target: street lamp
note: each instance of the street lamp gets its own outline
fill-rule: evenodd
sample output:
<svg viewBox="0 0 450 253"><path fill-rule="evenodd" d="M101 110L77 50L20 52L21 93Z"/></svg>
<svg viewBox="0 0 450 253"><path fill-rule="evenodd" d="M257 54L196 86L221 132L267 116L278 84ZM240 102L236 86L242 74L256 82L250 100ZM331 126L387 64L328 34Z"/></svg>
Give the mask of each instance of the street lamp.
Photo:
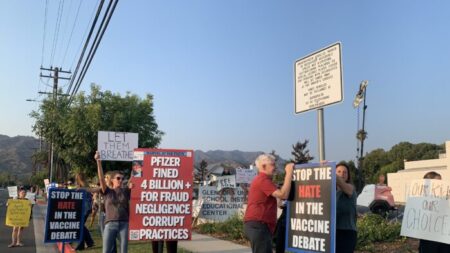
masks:
<svg viewBox="0 0 450 253"><path fill-rule="evenodd" d="M357 188L358 193L360 192L365 184L363 174L363 156L364 142L367 137L367 133L365 130L365 113L367 108L366 101L366 92L368 84L368 80L365 80L360 83L360 86L353 103L353 107L358 109L358 129L359 127L359 107L362 101L363 103L363 111L362 124L362 128L357 130L357 134L356 137L360 143L360 147L357 148L357 152L359 152L358 162L357 179L358 177Z"/></svg>

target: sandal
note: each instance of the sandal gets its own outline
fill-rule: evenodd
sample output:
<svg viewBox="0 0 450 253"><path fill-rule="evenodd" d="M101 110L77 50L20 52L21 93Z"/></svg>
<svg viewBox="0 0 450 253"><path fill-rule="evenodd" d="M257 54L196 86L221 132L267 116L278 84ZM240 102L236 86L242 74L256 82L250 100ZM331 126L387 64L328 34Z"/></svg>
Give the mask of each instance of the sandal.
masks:
<svg viewBox="0 0 450 253"><path fill-rule="evenodd" d="M15 247L17 245L13 244L9 244L8 247L9 248Z"/></svg>
<svg viewBox="0 0 450 253"><path fill-rule="evenodd" d="M23 243L18 243L14 246L21 247L25 246L24 245Z"/></svg>

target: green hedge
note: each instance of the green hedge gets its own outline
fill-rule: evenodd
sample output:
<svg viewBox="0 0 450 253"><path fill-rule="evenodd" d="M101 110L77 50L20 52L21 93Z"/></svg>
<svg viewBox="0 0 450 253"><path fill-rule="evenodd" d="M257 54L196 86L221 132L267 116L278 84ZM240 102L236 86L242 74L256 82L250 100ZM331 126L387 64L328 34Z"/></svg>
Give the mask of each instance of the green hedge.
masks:
<svg viewBox="0 0 450 253"><path fill-rule="evenodd" d="M401 228L401 222L390 222L378 215L374 214L365 214L362 218L358 219L357 224L358 234L357 245L357 249L367 249L367 247L371 247L376 242L390 242L395 241L401 238L400 234Z"/></svg>
<svg viewBox="0 0 450 253"><path fill-rule="evenodd" d="M357 244L357 249L362 250L370 250L374 243L379 242L392 242L401 239L400 233L401 229L401 222L390 222L378 215L374 214L367 214L358 219L357 224L358 233ZM224 222L202 224L197 226L198 232L204 234L211 234L226 240L242 241L247 239L244 236L242 216L236 215Z"/></svg>

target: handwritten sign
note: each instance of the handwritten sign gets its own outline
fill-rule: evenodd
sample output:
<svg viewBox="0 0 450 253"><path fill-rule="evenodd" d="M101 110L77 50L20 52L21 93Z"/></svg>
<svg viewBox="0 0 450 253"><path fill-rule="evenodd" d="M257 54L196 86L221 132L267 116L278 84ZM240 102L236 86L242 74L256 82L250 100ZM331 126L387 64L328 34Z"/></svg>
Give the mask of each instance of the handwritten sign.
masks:
<svg viewBox="0 0 450 253"><path fill-rule="evenodd" d="M136 186L131 189L129 232L129 240L187 240L191 239L193 178L192 176L194 163L192 150L147 149L137 149L135 152L135 158L142 158L142 168L138 176L133 177L132 181Z"/></svg>
<svg viewBox="0 0 450 253"><path fill-rule="evenodd" d="M7 208L6 221L6 225L8 226L15 227L13 226L20 227L28 227L31 213L31 204L29 200L17 199L9 199L7 203L8 207Z"/></svg>
<svg viewBox="0 0 450 253"><path fill-rule="evenodd" d="M113 132L99 131L98 134L98 152L99 150L101 160L112 161L133 161L133 153L134 149L138 148L138 133Z"/></svg>
<svg viewBox="0 0 450 253"><path fill-rule="evenodd" d="M292 252L334 252L335 228L335 191L336 187L335 178L335 163L326 163L324 164L308 164L296 165L294 172L293 182L295 191L294 201L288 203L288 212L286 222L287 233L286 244L286 250Z"/></svg>
<svg viewBox="0 0 450 253"><path fill-rule="evenodd" d="M9 186L8 189L9 197L14 198L18 197L18 190L17 186Z"/></svg>
<svg viewBox="0 0 450 253"><path fill-rule="evenodd" d="M29 200L31 203L31 204L35 204L36 202L36 193L27 192L26 195L26 197L25 198Z"/></svg>
<svg viewBox="0 0 450 253"><path fill-rule="evenodd" d="M250 184L254 178L257 174L257 171L255 170L246 169L242 168L238 168L237 170L236 168L236 183L243 183Z"/></svg>
<svg viewBox="0 0 450 253"><path fill-rule="evenodd" d="M199 189L199 202L202 202L201 209L199 214L199 218L215 221L225 221L233 215L242 210L245 197L245 192L240 188L230 189L226 191L219 192L216 187L212 186L201 186Z"/></svg>
<svg viewBox="0 0 450 253"><path fill-rule="evenodd" d="M236 186L236 179L235 175L229 175L227 176L223 176L217 177L216 182L217 180L217 190L219 191L226 188L235 188Z"/></svg>
<svg viewBox="0 0 450 253"><path fill-rule="evenodd" d="M440 180L425 179L423 180L416 180L412 182L409 188L407 201L402 222L401 235L404 236L450 244L450 183Z"/></svg>
<svg viewBox="0 0 450 253"><path fill-rule="evenodd" d="M47 214L45 226L45 234L44 241L45 243L66 242L73 242L80 241L82 237L83 226L84 222L84 201L86 198L86 192L83 190L72 190L53 188L49 188L48 204L47 209Z"/></svg>

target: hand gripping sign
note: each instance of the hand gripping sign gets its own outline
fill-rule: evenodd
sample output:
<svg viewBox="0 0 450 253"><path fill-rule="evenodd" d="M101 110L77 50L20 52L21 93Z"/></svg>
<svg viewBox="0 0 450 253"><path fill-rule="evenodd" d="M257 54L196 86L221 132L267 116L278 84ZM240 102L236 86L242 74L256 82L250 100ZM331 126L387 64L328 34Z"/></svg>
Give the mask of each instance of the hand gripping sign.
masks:
<svg viewBox="0 0 450 253"><path fill-rule="evenodd" d="M131 191L129 231L129 240L189 240L191 236L192 210L193 164L193 150L151 149L135 149L133 162L136 166L132 167L134 171L132 179L133 187Z"/></svg>

